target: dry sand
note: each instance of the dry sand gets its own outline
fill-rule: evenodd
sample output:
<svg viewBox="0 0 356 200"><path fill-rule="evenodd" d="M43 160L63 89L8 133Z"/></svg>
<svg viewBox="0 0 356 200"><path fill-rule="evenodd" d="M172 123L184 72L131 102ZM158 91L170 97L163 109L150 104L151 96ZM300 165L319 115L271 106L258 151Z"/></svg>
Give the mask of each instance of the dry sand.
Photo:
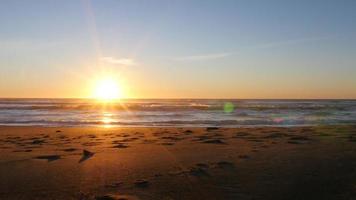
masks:
<svg viewBox="0 0 356 200"><path fill-rule="evenodd" d="M356 126L319 126L310 127L278 128L274 127L252 128L88 128L79 128L7 127L0 127L0 200L22 199L26 200L39 199L152 199L338 199L356 199Z"/></svg>

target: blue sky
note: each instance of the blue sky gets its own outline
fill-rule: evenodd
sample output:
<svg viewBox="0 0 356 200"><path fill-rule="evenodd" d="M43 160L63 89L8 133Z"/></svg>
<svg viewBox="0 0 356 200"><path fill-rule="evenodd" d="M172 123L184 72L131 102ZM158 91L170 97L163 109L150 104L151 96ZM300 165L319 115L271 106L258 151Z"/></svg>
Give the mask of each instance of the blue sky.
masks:
<svg viewBox="0 0 356 200"><path fill-rule="evenodd" d="M90 91L90 80L94 75L109 73L118 75L127 91L127 97L150 98L336 98L356 98L356 11L356 0L314 0L310 1L264 0L199 1L195 0L163 1L108 0L96 1L55 0L21 1L3 1L0 8L0 97L86 97Z"/></svg>

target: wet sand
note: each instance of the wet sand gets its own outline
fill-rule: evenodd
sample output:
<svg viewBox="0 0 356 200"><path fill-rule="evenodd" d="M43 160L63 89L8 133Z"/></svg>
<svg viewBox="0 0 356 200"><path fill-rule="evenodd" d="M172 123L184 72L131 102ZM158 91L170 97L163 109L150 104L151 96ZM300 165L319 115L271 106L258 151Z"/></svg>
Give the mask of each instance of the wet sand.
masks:
<svg viewBox="0 0 356 200"><path fill-rule="evenodd" d="M0 127L0 199L60 199L181 199L339 199L355 199L356 193L356 126L325 126L280 128L274 127L248 128L218 128L214 127L204 128L71 128L57 127L53 128L35 127L5 127Z"/></svg>

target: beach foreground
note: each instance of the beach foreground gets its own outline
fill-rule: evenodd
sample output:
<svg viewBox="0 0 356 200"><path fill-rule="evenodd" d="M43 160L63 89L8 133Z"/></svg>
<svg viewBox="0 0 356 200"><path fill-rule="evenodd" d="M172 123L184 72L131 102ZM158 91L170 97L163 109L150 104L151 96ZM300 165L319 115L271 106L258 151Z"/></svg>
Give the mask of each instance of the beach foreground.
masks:
<svg viewBox="0 0 356 200"><path fill-rule="evenodd" d="M34 127L0 127L0 199L152 199L339 199L354 199L356 194L356 125L348 126L320 126L306 127L214 128L93 128L72 128L58 127L54 128Z"/></svg>

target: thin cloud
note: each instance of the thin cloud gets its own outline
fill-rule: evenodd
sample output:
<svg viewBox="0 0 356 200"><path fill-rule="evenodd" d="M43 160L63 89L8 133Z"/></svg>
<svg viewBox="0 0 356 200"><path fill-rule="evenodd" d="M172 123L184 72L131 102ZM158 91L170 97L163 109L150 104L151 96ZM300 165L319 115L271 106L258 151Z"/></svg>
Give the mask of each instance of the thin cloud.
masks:
<svg viewBox="0 0 356 200"><path fill-rule="evenodd" d="M236 53L233 52L228 52L224 53L209 54L201 55L197 55L181 57L175 58L175 60L182 61L200 61L211 60L224 58L232 55Z"/></svg>
<svg viewBox="0 0 356 200"><path fill-rule="evenodd" d="M11 50L22 51L36 51L53 49L65 44L64 42L56 41L36 40L27 40L29 39L16 40L10 39L10 40L3 41L5 40L0 40L0 50L4 50L7 51Z"/></svg>
<svg viewBox="0 0 356 200"><path fill-rule="evenodd" d="M316 41L326 40L332 38L328 36L323 36L325 37L318 37L306 38L294 39L282 41L273 42L269 43L265 43L263 44L250 47L252 49L257 49L272 48L282 46L288 46L300 44Z"/></svg>
<svg viewBox="0 0 356 200"><path fill-rule="evenodd" d="M128 58L119 58L119 59L112 57L103 57L102 56L101 61L106 62L110 64L119 65L123 65L130 66L138 64L133 60Z"/></svg>
<svg viewBox="0 0 356 200"><path fill-rule="evenodd" d="M283 46L288 46L317 41L330 39L331 37L326 36L324 37L303 38L280 41L273 42L260 44L248 47L247 46L245 50L255 50L264 49L275 48ZM206 54L189 56L181 57L174 58L174 60L181 61L204 61L209 60L220 59L235 55L243 52L241 51L237 51L233 52L226 52L211 54Z"/></svg>

